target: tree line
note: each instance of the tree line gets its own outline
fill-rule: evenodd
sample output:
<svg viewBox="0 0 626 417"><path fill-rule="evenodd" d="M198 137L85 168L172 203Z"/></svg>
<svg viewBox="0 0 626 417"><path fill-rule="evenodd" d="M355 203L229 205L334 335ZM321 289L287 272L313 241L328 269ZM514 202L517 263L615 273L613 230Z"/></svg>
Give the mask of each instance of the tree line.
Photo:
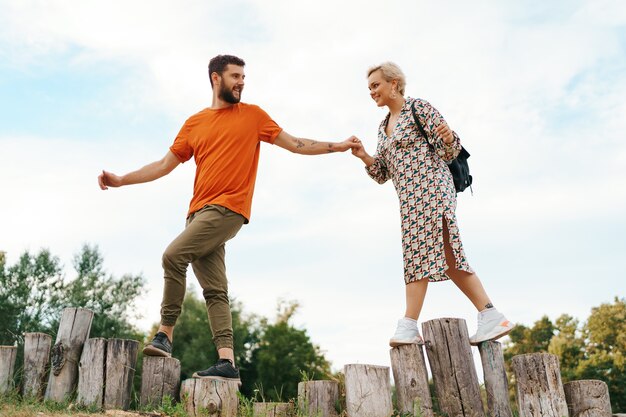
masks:
<svg viewBox="0 0 626 417"><path fill-rule="evenodd" d="M103 258L97 246L85 244L73 258L74 279L65 278L60 260L45 249L33 254L26 250L14 265L7 265L4 253L0 254L0 344L22 346L24 332L43 332L55 336L62 311L66 306L90 308L94 313L90 337L129 338L145 343L150 340L158 326L156 322L148 335L133 324L136 318L136 301L144 292L145 279L140 275L125 274L119 279L105 272ZM614 412L626 411L626 299L616 297L613 301L593 308L589 317L583 322L565 313L552 322L546 315L529 327L519 323L510 334L510 339L504 344L504 354L509 376L513 375L510 365L513 355L537 352L550 352L559 357L563 382L579 379L598 379L607 382ZM312 342L306 330L295 327L289 322L299 307L296 301L278 301L276 318L272 320L245 312L241 304L233 299L232 308L236 361L241 373L243 395L266 401L286 401L297 396L297 383L303 379L326 379L334 377L330 364L319 347ZM188 290L174 336L173 356L180 360L183 379L217 361L217 353L213 344L204 301ZM137 369L137 388L142 370ZM514 381L510 381L512 399Z"/></svg>
<svg viewBox="0 0 626 417"><path fill-rule="evenodd" d="M23 334L27 332L42 332L55 336L58 328L61 312L65 307L83 307L95 312L89 337L116 338L128 338L147 343L157 330L157 322L148 335L133 324L136 318L136 301L144 292L145 279L140 275L127 274L117 278L105 272L103 258L97 246L84 245L73 259L74 278L66 280L60 260L45 249L33 254L26 250L14 265L7 266L5 256L0 254L0 345L23 345ZM299 307L295 301L279 301L275 320L244 312L242 304L231 299L236 362L240 370L243 385L240 390L243 395L269 401L286 401L297 396L297 383L304 377L311 379L328 379L331 375L330 363L318 346L313 343L305 330L295 327L289 322ZM186 295L174 335L173 356L181 361L181 378L189 378L196 371L204 369L217 360L217 353L213 343L204 302L190 289ZM142 361L139 357L135 386L138 392ZM18 369L21 362L22 349L18 349Z"/></svg>

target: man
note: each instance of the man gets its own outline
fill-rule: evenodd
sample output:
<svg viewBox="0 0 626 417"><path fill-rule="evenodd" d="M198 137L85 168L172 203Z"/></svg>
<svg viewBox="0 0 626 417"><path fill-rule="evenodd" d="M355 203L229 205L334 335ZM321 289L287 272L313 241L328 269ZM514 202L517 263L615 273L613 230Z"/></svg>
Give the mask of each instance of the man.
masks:
<svg viewBox="0 0 626 417"><path fill-rule="evenodd" d="M193 156L197 165L193 193L185 229L168 247L163 254L164 284L160 326L154 338L143 350L145 355L171 357L174 327L180 313L185 291L186 270L190 262L203 291L213 337L219 356L217 363L205 370L194 373L193 377L222 379L239 381L239 372L234 363L232 324L224 262L225 242L234 237L242 226L249 221L261 141L277 145L294 153L314 155L345 151L357 145L352 137L340 143L317 141L294 137L284 131L258 106L240 102L244 81L244 61L234 56L220 55L210 60L209 73L213 94L212 105L189 118L184 124L170 149L162 159L120 177L104 170L98 180L101 189L153 181L170 173L173 169Z"/></svg>

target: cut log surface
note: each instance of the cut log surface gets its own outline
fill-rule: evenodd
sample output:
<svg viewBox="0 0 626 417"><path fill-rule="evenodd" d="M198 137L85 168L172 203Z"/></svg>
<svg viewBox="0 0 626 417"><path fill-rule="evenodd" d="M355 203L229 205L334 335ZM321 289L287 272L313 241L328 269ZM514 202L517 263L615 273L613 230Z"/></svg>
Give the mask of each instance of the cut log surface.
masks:
<svg viewBox="0 0 626 417"><path fill-rule="evenodd" d="M52 342L52 336L42 333L25 333L24 352L24 366L23 387L22 392L24 397L28 397L38 399L44 396L45 383L47 375L47 370Z"/></svg>
<svg viewBox="0 0 626 417"><path fill-rule="evenodd" d="M193 378L182 381L180 393L181 400L187 413L192 417L199 417L208 415L212 417L237 417L238 397L237 398L238 387L238 382Z"/></svg>
<svg viewBox="0 0 626 417"><path fill-rule="evenodd" d="M481 417L485 416L481 399L478 381L471 350L467 328L465 320L457 318L442 318L424 322L422 326L426 350L433 378L437 398L441 411L449 416Z"/></svg>
<svg viewBox="0 0 626 417"><path fill-rule="evenodd" d="M13 380L17 351L17 347L11 346L0 346L0 394L5 394L12 390L14 386Z"/></svg>
<svg viewBox="0 0 626 417"><path fill-rule="evenodd" d="M119 409L126 410L129 408L131 399L132 385L136 367L139 343L135 340L117 339L108 339L107 344L105 374L105 385L104 408L109 409Z"/></svg>
<svg viewBox="0 0 626 417"><path fill-rule="evenodd" d="M346 409L348 417L382 417L391 416L393 412L391 397L391 391L389 373L389 367L361 364L350 364L344 366L346 398Z"/></svg>
<svg viewBox="0 0 626 417"><path fill-rule="evenodd" d="M558 357L554 355L545 353L534 353L514 356L512 360L512 365L517 383L516 387L519 415L521 417L559 417L568 416L568 409L561 380Z"/></svg>
<svg viewBox="0 0 626 417"><path fill-rule="evenodd" d="M84 343L88 337L93 317L93 313L91 310L79 308L65 308L62 313L58 333L52 351L52 368L46 390L45 399L61 402L67 399L73 393L76 388L78 379L78 366Z"/></svg>
<svg viewBox="0 0 626 417"><path fill-rule="evenodd" d="M339 400L339 385L337 381L322 380L318 381L312 381L300 382L298 385L298 402L301 414L308 416L324 416L333 417L338 416L337 407Z"/></svg>
<svg viewBox="0 0 626 417"><path fill-rule="evenodd" d="M253 406L253 417L294 417L296 416L293 404L289 403L261 402L256 402Z"/></svg>
<svg viewBox="0 0 626 417"><path fill-rule="evenodd" d="M79 379L77 393L77 400L78 404L86 406L91 406L103 409L106 359L107 340L103 338L91 338L86 341L83 350L79 364Z"/></svg>
<svg viewBox="0 0 626 417"><path fill-rule="evenodd" d="M422 346L417 344L408 344L399 346L390 350L391 362L397 397L397 408L402 413L415 413L424 417L430 417L434 416L431 396L428 384L428 375Z"/></svg>
<svg viewBox="0 0 626 417"><path fill-rule="evenodd" d="M612 413L609 395L608 387L605 382L598 380L581 380L574 381L564 384L564 391L570 415L570 417L611 417Z"/></svg>
<svg viewBox="0 0 626 417"><path fill-rule="evenodd" d="M480 344L478 347L480 353L484 376L484 379L489 415L493 417L512 417L512 411L510 406L508 388L508 382L505 370L504 359L501 344L495 341L487 341Z"/></svg>
<svg viewBox="0 0 626 417"><path fill-rule="evenodd" d="M172 400L177 400L179 390L181 369L179 360L171 357L164 357L144 356L143 361L140 406L157 406L161 405L165 396L169 396Z"/></svg>

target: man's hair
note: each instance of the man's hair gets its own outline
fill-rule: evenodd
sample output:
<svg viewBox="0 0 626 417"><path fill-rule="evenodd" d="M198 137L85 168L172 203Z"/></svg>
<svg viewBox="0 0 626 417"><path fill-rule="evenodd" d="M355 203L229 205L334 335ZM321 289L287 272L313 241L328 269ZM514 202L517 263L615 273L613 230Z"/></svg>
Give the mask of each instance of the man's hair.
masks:
<svg viewBox="0 0 626 417"><path fill-rule="evenodd" d="M370 68L367 73L368 78L372 73L376 71L381 70L383 77L386 81L390 82L395 79L398 83L398 91L400 95L404 95L406 83L406 79L403 72L398 65L392 62L384 62L384 63Z"/></svg>
<svg viewBox="0 0 626 417"><path fill-rule="evenodd" d="M208 66L208 71L210 79L211 85L213 87L213 81L210 75L215 72L221 76L226 69L227 65L231 64L239 66L245 66L245 62L241 59L235 56L231 55L218 55L211 59Z"/></svg>

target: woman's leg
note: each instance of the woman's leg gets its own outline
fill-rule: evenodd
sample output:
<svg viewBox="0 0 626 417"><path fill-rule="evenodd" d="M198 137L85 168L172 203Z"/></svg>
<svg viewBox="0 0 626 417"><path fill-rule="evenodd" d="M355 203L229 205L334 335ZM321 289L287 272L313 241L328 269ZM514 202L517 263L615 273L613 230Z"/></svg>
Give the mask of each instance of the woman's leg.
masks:
<svg viewBox="0 0 626 417"><path fill-rule="evenodd" d="M449 234L447 229L447 225L444 218L444 244L446 260L448 267L447 274L455 284L470 300L479 312L478 315L478 324L476 333L470 337L470 344L477 345L484 341L497 339L509 333L512 329L515 326L507 320L505 316L494 308L483 287L481 282L476 274L458 270L451 246L449 242Z"/></svg>
<svg viewBox="0 0 626 417"><path fill-rule="evenodd" d="M425 278L418 280L408 283L405 287L406 305L405 317L417 320L422 309L428 285L428 279Z"/></svg>
<svg viewBox="0 0 626 417"><path fill-rule="evenodd" d="M491 302L482 285L481 281L475 273L471 273L457 269L455 260L451 245L450 246L447 224L444 217L443 230L444 243L446 262L448 266L447 274L453 282L469 299L478 311L493 307Z"/></svg>

